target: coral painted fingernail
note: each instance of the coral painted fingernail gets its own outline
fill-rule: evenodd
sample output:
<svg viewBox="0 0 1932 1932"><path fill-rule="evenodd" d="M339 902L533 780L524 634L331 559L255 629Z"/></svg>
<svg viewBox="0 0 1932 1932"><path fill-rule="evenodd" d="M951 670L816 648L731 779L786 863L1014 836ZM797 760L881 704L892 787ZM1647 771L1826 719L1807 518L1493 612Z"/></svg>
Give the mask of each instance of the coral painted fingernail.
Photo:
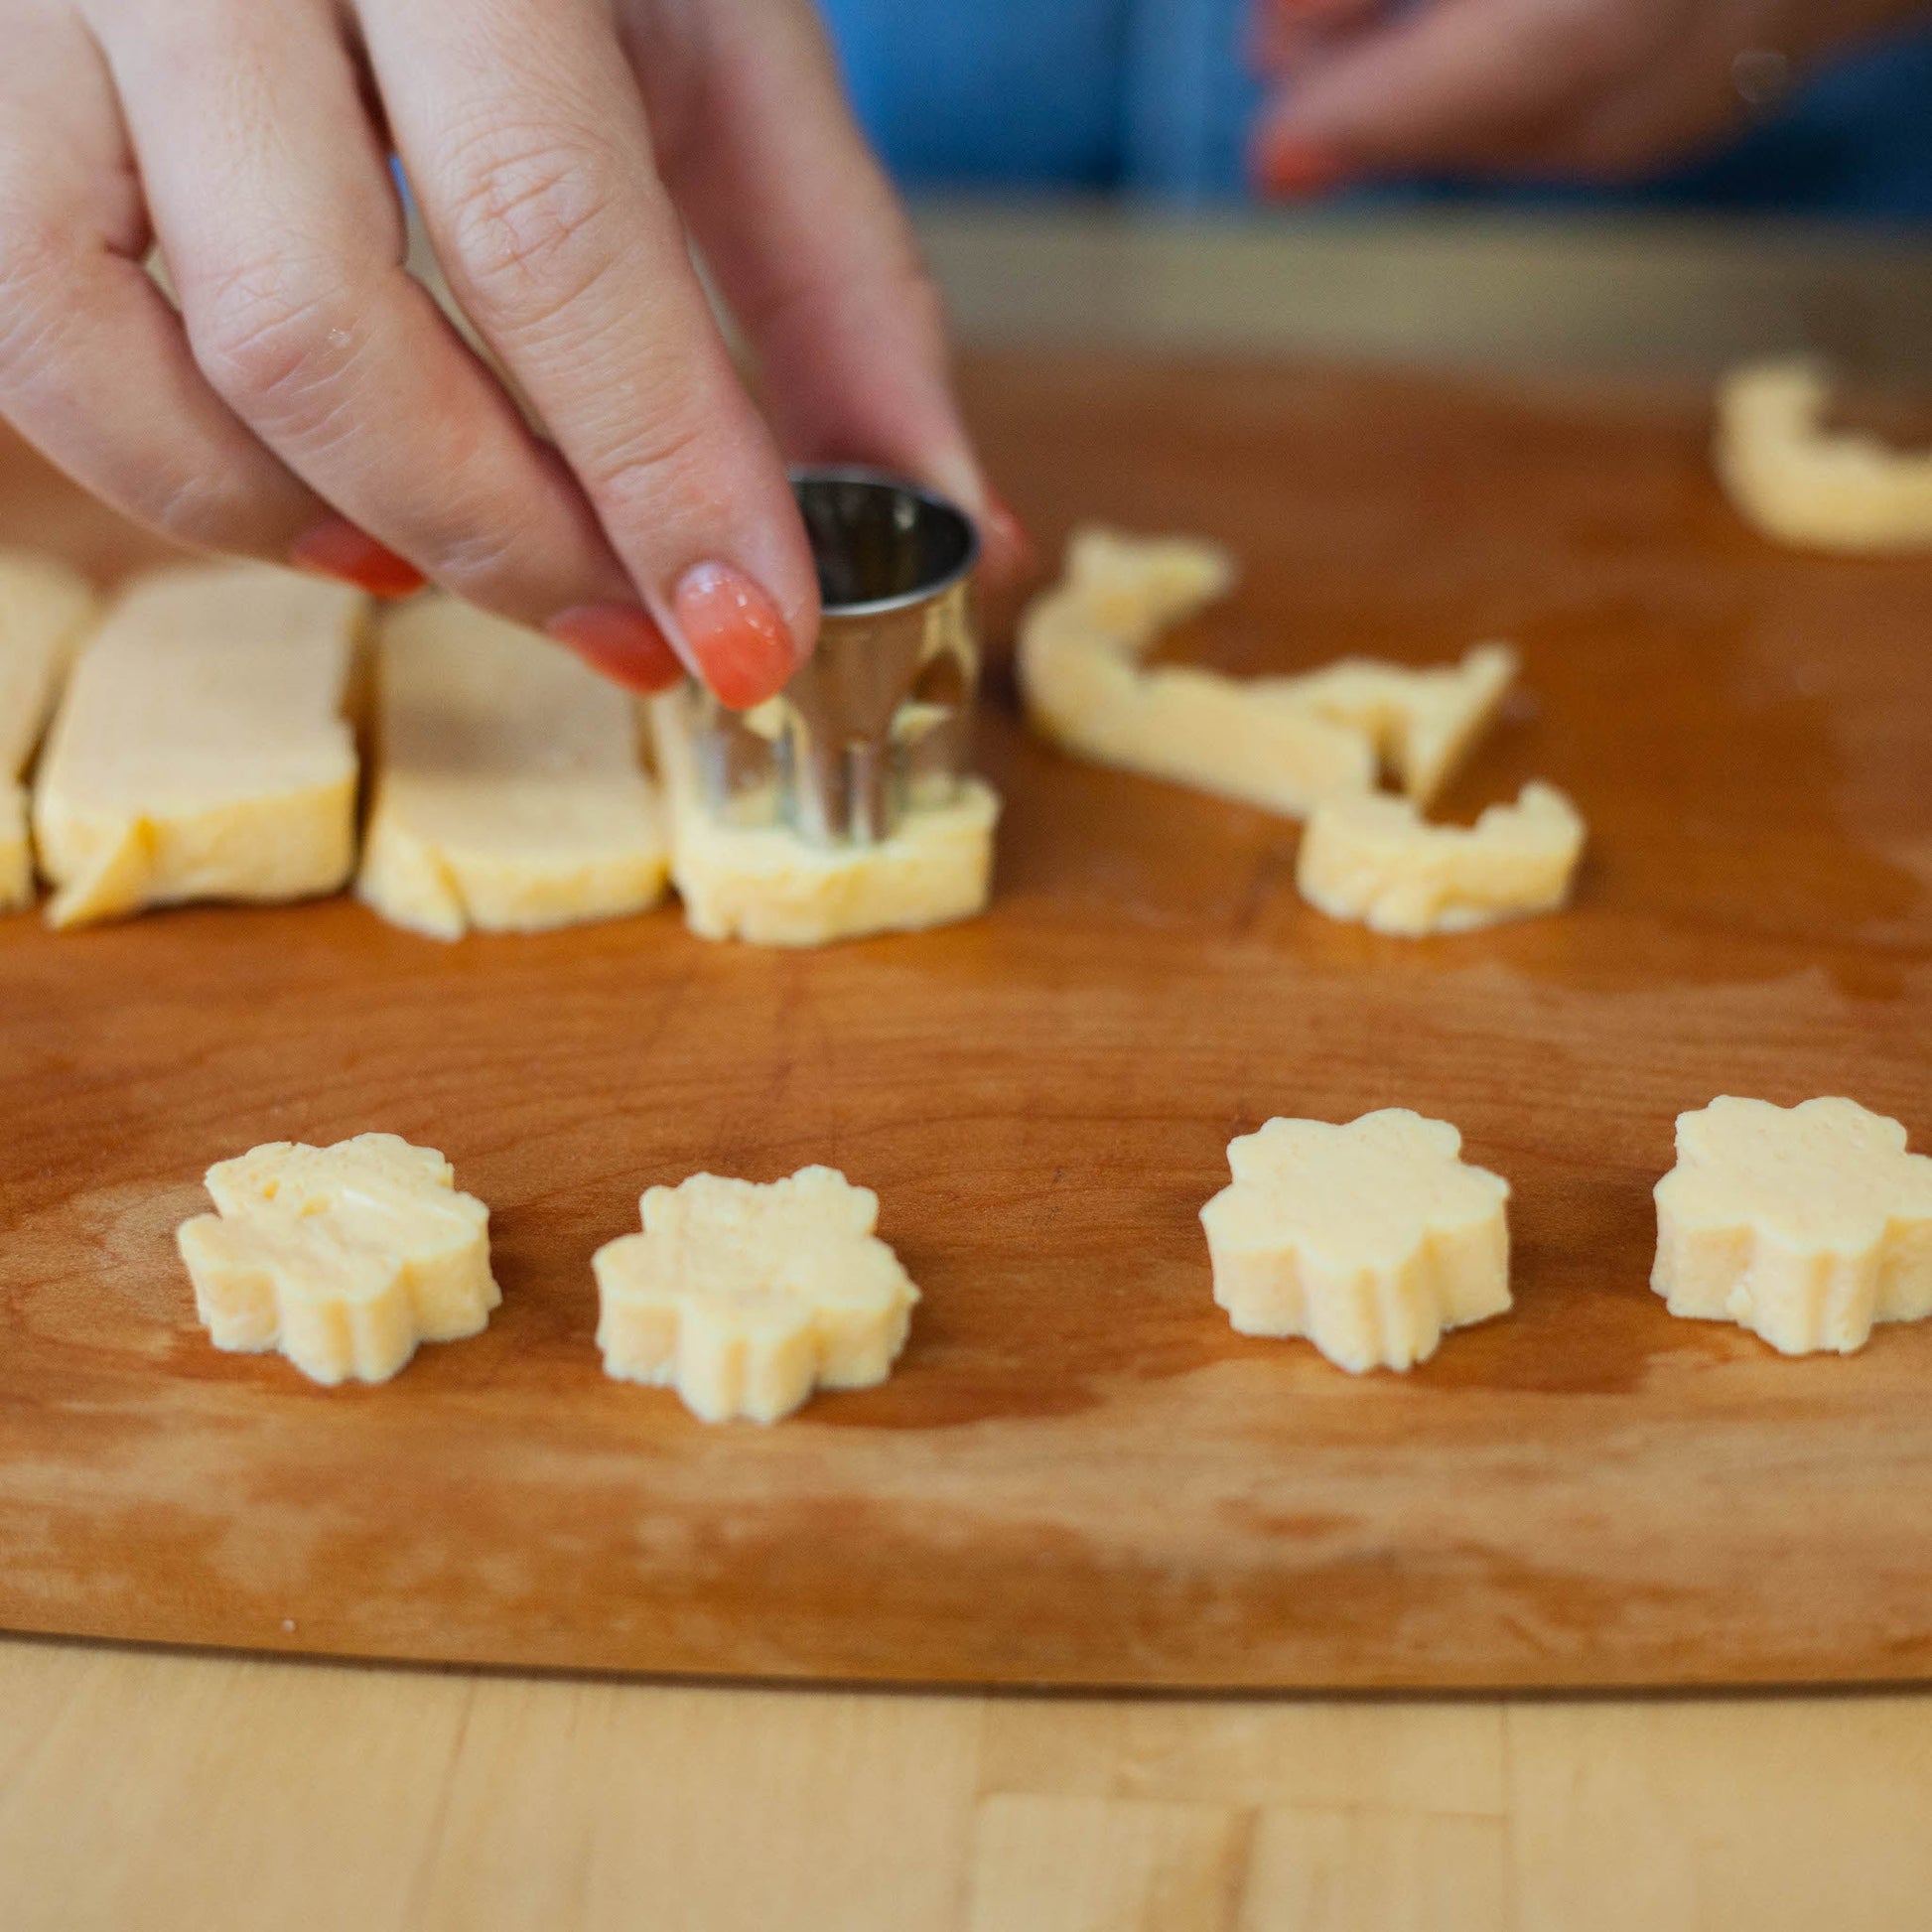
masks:
<svg viewBox="0 0 1932 1932"><path fill-rule="evenodd" d="M1007 501L997 493L989 493L983 524L984 547L996 575L1003 581L1016 582L1035 576L1038 571L1037 551L1020 518Z"/></svg>
<svg viewBox="0 0 1932 1932"><path fill-rule="evenodd" d="M634 691L656 694L682 681L684 670L655 621L639 606L604 603L573 606L557 614L544 627L548 635L570 648L602 674Z"/></svg>
<svg viewBox="0 0 1932 1932"><path fill-rule="evenodd" d="M293 566L344 581L380 598L404 598L423 588L427 580L422 572L346 519L333 514L299 537L288 552Z"/></svg>
<svg viewBox="0 0 1932 1932"><path fill-rule="evenodd" d="M1256 144L1253 166L1257 182L1267 193L1286 198L1311 198L1333 189L1347 179L1349 170L1327 145L1288 130L1264 135Z"/></svg>
<svg viewBox="0 0 1932 1932"><path fill-rule="evenodd" d="M709 687L728 706L744 710L773 695L788 681L798 661L794 642L780 608L759 584L731 565L709 561L692 567L677 581L672 600L676 620Z"/></svg>

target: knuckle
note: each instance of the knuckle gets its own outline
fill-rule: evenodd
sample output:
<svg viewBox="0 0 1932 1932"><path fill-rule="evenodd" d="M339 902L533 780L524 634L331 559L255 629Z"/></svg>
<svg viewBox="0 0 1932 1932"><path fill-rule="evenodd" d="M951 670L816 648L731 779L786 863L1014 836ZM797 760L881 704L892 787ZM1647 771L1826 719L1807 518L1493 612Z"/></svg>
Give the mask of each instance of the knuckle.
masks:
<svg viewBox="0 0 1932 1932"><path fill-rule="evenodd" d="M185 315L198 361L217 391L247 415L270 418L289 431L313 430L331 412L335 390L354 359L360 344L359 313L341 269L297 254L244 262L217 275L206 286L185 294Z"/></svg>
<svg viewBox="0 0 1932 1932"><path fill-rule="evenodd" d="M604 236L614 197L613 171L595 144L552 131L495 127L457 141L436 166L436 181L452 246L452 272L463 280L466 293L501 322L540 321L578 299L603 273L611 258Z"/></svg>

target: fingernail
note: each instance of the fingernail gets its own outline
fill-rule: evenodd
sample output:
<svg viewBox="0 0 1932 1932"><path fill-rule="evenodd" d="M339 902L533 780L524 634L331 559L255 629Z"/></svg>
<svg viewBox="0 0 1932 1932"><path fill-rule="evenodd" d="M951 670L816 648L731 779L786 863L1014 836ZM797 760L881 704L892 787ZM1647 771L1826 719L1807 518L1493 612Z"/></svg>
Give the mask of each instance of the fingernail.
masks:
<svg viewBox="0 0 1932 1932"><path fill-rule="evenodd" d="M1327 145L1291 131L1280 131L1264 135L1256 145L1253 167L1256 180L1267 193L1286 198L1311 198L1331 190L1347 179L1349 170Z"/></svg>
<svg viewBox="0 0 1932 1932"><path fill-rule="evenodd" d="M333 514L299 537L288 552L293 566L344 581L380 598L404 598L423 588L427 580L419 570L346 519Z"/></svg>
<svg viewBox="0 0 1932 1932"><path fill-rule="evenodd" d="M597 671L631 690L649 694L669 689L684 678L684 670L656 622L642 607L607 603L573 606L559 613L545 624L546 633L578 654Z"/></svg>
<svg viewBox="0 0 1932 1932"><path fill-rule="evenodd" d="M984 550L998 577L1006 581L1019 581L1038 574L1038 557L1036 548L1018 515L1004 497L995 492L988 495L983 524Z"/></svg>
<svg viewBox="0 0 1932 1932"><path fill-rule="evenodd" d="M775 694L788 680L797 663L797 653L785 618L769 594L744 573L727 564L706 561L687 570L675 587L671 601L678 624L708 686L728 706L744 710Z"/></svg>

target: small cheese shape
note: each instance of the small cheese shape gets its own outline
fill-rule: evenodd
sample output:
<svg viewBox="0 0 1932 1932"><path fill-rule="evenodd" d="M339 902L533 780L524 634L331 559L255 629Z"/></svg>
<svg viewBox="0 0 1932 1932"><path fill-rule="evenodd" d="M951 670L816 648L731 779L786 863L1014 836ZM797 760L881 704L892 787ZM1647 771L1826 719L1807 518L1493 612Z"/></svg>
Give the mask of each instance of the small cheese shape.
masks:
<svg viewBox="0 0 1932 1932"><path fill-rule="evenodd" d="M1074 534L1062 582L1031 607L1021 623L1018 672L1030 719L1042 734L1076 755L1301 818L1325 798L1369 792L1384 761L1410 794L1425 801L1437 792L1498 708L1516 672L1515 652L1502 643L1477 646L1459 666L1417 669L1352 658L1307 674L1241 680L1187 666L1142 667L1165 628L1226 594L1236 578L1233 562L1220 547L1182 538L1142 540L1091 527Z"/></svg>
<svg viewBox="0 0 1932 1932"><path fill-rule="evenodd" d="M668 858L650 783L643 770L634 703L625 693L546 638L446 596L427 596L397 608L384 617L378 631L376 778L356 891L383 918L435 937L454 939L467 930L531 931L633 913L655 904L664 893Z"/></svg>
<svg viewBox="0 0 1932 1932"><path fill-rule="evenodd" d="M178 1230L178 1245L194 1286L198 1313L217 1349L252 1352L276 1349L319 1384L385 1381L407 1363L419 1342L451 1340L479 1333L501 1299L488 1265L487 1210L480 1200L455 1190L453 1169L438 1152L375 1132L323 1148L287 1143L267 1144L209 1169L206 1184L218 1212L190 1219Z"/></svg>
<svg viewBox="0 0 1932 1932"><path fill-rule="evenodd" d="M1500 1314L1510 1308L1506 1180L1459 1160L1460 1137L1455 1127L1401 1108L1370 1113L1347 1125L1279 1117L1229 1145L1233 1180L1201 1210L1212 1262L1214 1298L1239 1333L1267 1336L1306 1336L1335 1364L1357 1374L1379 1365L1402 1370L1433 1355L1444 1331Z"/></svg>
<svg viewBox="0 0 1932 1932"><path fill-rule="evenodd" d="M0 912L28 905L33 897L33 870L26 791L21 781L53 706L74 645L95 614L96 602L91 586L75 572L52 559L26 553L0 551Z"/></svg>
<svg viewBox="0 0 1932 1932"><path fill-rule="evenodd" d="M1655 1186L1659 1242L1651 1282L1674 1315L1738 1322L1785 1354L1859 1349L1876 1321L1917 1320L1932 1312L1932 1158L1907 1152L1907 1134L1899 1123L1841 1097L1814 1098L1788 1110L1757 1099L1721 1096L1704 1109L1680 1114L1676 1127L1677 1164Z"/></svg>
<svg viewBox="0 0 1932 1932"><path fill-rule="evenodd" d="M1832 386L1823 366L1808 357L1792 357L1749 364L1728 374L1719 386L1714 460L1721 480L1737 510L1766 536L1794 547L1848 554L1900 552L1932 548L1932 451L1901 452L1866 434L1826 428Z"/></svg>
<svg viewBox="0 0 1932 1932"><path fill-rule="evenodd" d="M1460 931L1556 908L1565 901L1587 837L1584 823L1566 794L1546 783L1527 783L1515 803L1489 806L1471 827L1425 824L1412 800L1379 793L1325 801L1312 813L1298 858L1297 886L1306 899L1332 919L1360 921L1381 932L1408 936Z"/></svg>
<svg viewBox="0 0 1932 1932"><path fill-rule="evenodd" d="M353 862L356 757L351 734L342 715L365 598L346 587L261 564L174 569L136 581L112 608L73 669L36 779L32 815L41 868L59 888L47 910L51 924L64 927L191 899L286 900L329 894L345 884Z"/></svg>
<svg viewBox="0 0 1932 1932"><path fill-rule="evenodd" d="M691 930L708 939L738 938L760 945L807 947L884 932L919 930L968 918L983 910L988 900L999 799L992 787L976 777L961 779L943 802L920 803L902 813L891 836L874 844L817 846L783 823L726 823L709 809L700 784L686 697L674 691L652 702L650 713L658 771L671 824L671 872Z"/></svg>
<svg viewBox="0 0 1932 1932"><path fill-rule="evenodd" d="M674 1388L691 1412L709 1423L741 1417L768 1424L796 1410L815 1388L852 1389L883 1383L902 1347L918 1293L890 1247L877 1237L878 1198L871 1190L853 1186L836 1170L814 1165L770 1185L701 1173L674 1187L652 1186L641 1198L642 1232L612 1240L592 1257L602 1307L597 1334L607 1372L616 1378Z"/></svg>

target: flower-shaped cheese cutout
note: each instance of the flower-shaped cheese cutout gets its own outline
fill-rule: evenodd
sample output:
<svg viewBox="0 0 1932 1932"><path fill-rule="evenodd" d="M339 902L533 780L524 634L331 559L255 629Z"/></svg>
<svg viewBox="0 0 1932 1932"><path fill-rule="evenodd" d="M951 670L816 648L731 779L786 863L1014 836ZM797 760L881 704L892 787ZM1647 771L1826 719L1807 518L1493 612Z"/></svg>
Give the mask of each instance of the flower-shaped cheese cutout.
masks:
<svg viewBox="0 0 1932 1932"><path fill-rule="evenodd" d="M1515 674L1515 653L1499 643L1479 646L1458 666L1420 670L1362 659L1347 659L1311 674L1238 679L1190 666L1144 667L1142 661L1166 628L1227 593L1236 578L1233 562L1220 547L1184 538L1143 540L1092 527L1074 534L1062 582L1032 606L1022 622L1017 669L1031 720L1046 737L1081 756L1301 818L1328 797L1369 792L1384 761L1409 794L1424 801L1434 794L1492 716Z"/></svg>
<svg viewBox="0 0 1932 1932"><path fill-rule="evenodd" d="M613 1240L592 1258L602 1300L598 1339L609 1375L675 1389L688 1408L707 1423L742 1418L770 1423L792 1412L818 1387L850 1389L885 1381L905 1339L917 1292L890 1247L876 1237L878 1198L830 1168L810 1167L774 1183L759 1184L700 1173L674 1188L654 1186L641 1197L642 1232Z"/></svg>
<svg viewBox="0 0 1932 1932"><path fill-rule="evenodd" d="M1445 1330L1498 1315L1510 1307L1505 1179L1459 1161L1460 1137L1455 1127L1402 1109L1373 1112L1345 1126L1280 1117L1229 1145L1233 1181L1203 1207L1216 1299L1240 1333L1308 1337L1331 1362L1358 1374L1378 1365L1404 1369L1433 1355Z"/></svg>
<svg viewBox="0 0 1932 1932"><path fill-rule="evenodd" d="M1824 1350L1851 1352L1865 1342L1875 1321L1919 1319L1932 1312L1932 1158L1908 1153L1904 1127L1842 1097L1815 1098L1788 1110L1760 1100L1724 1096L1676 1121L1677 1165L1655 1187L1660 1236L1651 1284L1675 1315L1737 1321L1788 1355Z"/></svg>
<svg viewBox="0 0 1932 1932"><path fill-rule="evenodd" d="M1547 784L1533 781L1524 787L1516 803L1490 806L1471 827L1424 824L1413 801L1380 794L1324 801L1311 818L1299 855L1297 882L1303 897L1331 918L1362 921L1380 932L1412 936L1464 930L1554 908L1564 903L1586 837L1584 822L1565 793Z"/></svg>
<svg viewBox="0 0 1932 1932"><path fill-rule="evenodd" d="M1832 386L1819 363L1801 356L1748 364L1725 377L1718 393L1718 426L1714 455L1720 477L1740 514L1771 538L1797 547L1854 554L1932 549L1932 450L1907 452L1891 449L1872 436L1826 427Z"/></svg>
<svg viewBox="0 0 1932 1932"><path fill-rule="evenodd" d="M455 1187L453 1170L440 1154L387 1134L364 1134L326 1148L284 1143L265 1145L209 1169L206 1183L218 1213L192 1218L178 1230L178 1244L194 1285L198 1313L217 1348L242 1351L278 1349L315 1382L385 1381L409 1360L418 1342L456 1339L482 1331L501 1297L489 1269L486 1207Z"/></svg>

